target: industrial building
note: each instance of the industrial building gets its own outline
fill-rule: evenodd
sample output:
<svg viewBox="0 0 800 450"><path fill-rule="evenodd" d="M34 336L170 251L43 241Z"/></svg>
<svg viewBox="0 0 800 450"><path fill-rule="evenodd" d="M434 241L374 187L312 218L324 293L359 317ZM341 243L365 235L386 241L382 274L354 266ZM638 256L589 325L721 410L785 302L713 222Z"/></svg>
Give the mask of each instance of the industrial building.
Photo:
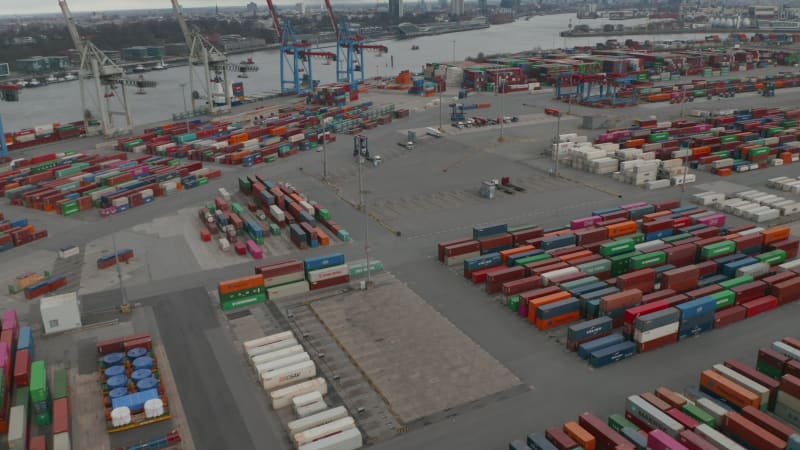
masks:
<svg viewBox="0 0 800 450"><path fill-rule="evenodd" d="M389 0L389 13L391 17L398 19L403 17L404 13L402 0Z"/></svg>
<svg viewBox="0 0 800 450"><path fill-rule="evenodd" d="M134 47L130 47L122 49L122 56L124 60L130 61L156 59L163 58L165 53L163 46L138 46Z"/></svg>
<svg viewBox="0 0 800 450"><path fill-rule="evenodd" d="M15 67L18 72L26 74L35 74L44 73L52 71L66 70L69 66L68 58L64 56L52 56L48 57L36 56L34 57L16 60Z"/></svg>
<svg viewBox="0 0 800 450"><path fill-rule="evenodd" d="M465 10L464 7L464 0L451 0L450 7L450 14L454 16L460 16L464 15Z"/></svg>

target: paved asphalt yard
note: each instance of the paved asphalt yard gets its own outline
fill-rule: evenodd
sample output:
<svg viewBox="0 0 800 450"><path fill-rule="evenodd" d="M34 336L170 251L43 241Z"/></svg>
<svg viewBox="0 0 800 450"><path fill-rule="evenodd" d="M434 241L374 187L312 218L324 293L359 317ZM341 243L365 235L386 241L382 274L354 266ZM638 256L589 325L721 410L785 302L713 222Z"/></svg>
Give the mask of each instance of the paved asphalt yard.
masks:
<svg viewBox="0 0 800 450"><path fill-rule="evenodd" d="M400 436L376 440L375 449L504 449L508 441L576 417L585 410L607 415L624 409L624 396L665 385L677 389L696 384L699 371L726 358L738 358L751 362L757 348L770 340L797 333L800 308L797 304L595 371L563 348L560 331L540 332L435 259L435 243L469 234L471 226L484 223L559 225L590 210L628 202L688 198L697 188L645 191L599 176L562 167L559 179L547 175L552 162L542 155L555 131L555 120L542 114L543 107L567 106L553 101L549 93L506 95L504 113L521 117L521 124L504 128L505 143L498 143L499 127L459 131L446 125L444 138L421 136L413 152L396 145L411 131L439 124L439 108L429 99L378 91L365 97L379 104L394 102L412 107L412 117L367 132L371 153L386 156L381 167L364 166L370 255L384 262L389 277L379 279L375 290L357 294L368 298L328 312L325 302L312 306L342 347L336 355L345 367L343 351L381 391L385 385L389 403L426 382L410 378L412 373L447 378L445 370L434 376L412 364L426 364L440 370L419 333L449 327L488 361L506 382L480 392L463 392L467 405L436 413L459 403L456 397L431 405L416 402L412 391L402 400L416 406L396 409L393 423L411 422L414 426L395 430ZM277 181L287 181L332 211L333 218L353 235L352 243L282 255L268 254L266 260L301 258L339 251L352 261L364 257L365 219L353 206L359 201L350 135L328 145L328 178L323 180L321 152L308 152L253 168L224 166L222 179L104 220L93 211L67 218L3 204L7 217L28 217L36 227L49 229L51 237L5 253L0 261L0 282L11 282L25 261L25 270L52 270L58 248L70 245L90 246L93 257L107 249L113 232L152 267L123 266L124 289L129 300L155 319L130 326L128 321L42 342L53 347L53 358L80 359L68 349L79 341L153 327L165 349L195 449L292 449L279 417L273 412L232 336L239 321L226 319L208 294L219 281L252 273L253 261L244 258L217 267L202 258L214 257L196 251L199 223L183 232L163 232L173 224L184 226L182 210L200 208L222 186L234 193L238 176L257 172ZM635 118L657 115L661 121L680 117L680 105L644 105L636 108L599 110L573 106L561 123L562 134L576 130L583 116L602 116L610 126L624 126ZM98 323L118 316L114 310L122 301L113 276L108 286L88 280L86 266L79 287L90 293L81 299L87 321ZM697 100L685 109L719 110L760 106L792 106L799 90L791 88L770 99L747 94L724 100ZM413 308L385 310L386 315L369 320L387 296L381 294L386 279L401 283L418 303ZM766 178L797 175L795 165L730 176L724 181L764 190ZM476 195L481 181L506 176L528 190L487 200ZM250 309L265 334L285 322L286 303ZM397 383L380 371L394 370L388 361L406 340L403 360L408 378ZM19 306L25 322L38 322L37 303L10 297L2 299L2 307ZM92 138L22 152L27 155L67 149L89 149L100 141ZM362 343L367 323L396 340L392 345ZM475 94L464 102L494 104L480 115L492 117L500 114L495 95ZM411 336L404 336L402 327L392 329L392 314L421 328ZM720 181L715 175L699 173L697 186ZM161 433L160 428L139 429L136 439ZM450 381L457 387L466 376L455 370ZM332 345L333 339L316 336L319 345ZM344 405L357 405L342 388ZM305 315L303 325L315 330L312 317ZM600 130L577 130L593 136ZM82 264L94 264L87 254ZM82 273L70 263L70 273ZM377 360L362 356L377 353Z"/></svg>

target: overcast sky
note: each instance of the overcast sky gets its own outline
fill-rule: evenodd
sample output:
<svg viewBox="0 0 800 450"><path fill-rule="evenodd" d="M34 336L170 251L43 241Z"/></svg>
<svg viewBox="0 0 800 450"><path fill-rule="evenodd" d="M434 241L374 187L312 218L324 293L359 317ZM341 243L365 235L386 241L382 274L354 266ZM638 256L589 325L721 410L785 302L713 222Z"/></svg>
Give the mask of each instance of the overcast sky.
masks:
<svg viewBox="0 0 800 450"><path fill-rule="evenodd" d="M137 9L170 8L171 4L170 0L67 0L70 8L73 12L84 11L105 11L113 9ZM0 0L0 15L51 13L60 13L57 0ZM212 7L216 5L223 7L237 6L242 8L251 0L181 0L181 5L187 8L196 7ZM294 5L299 0L274 0L275 4L284 5ZM318 0L304 1L307 6L322 6L322 1ZM258 4L259 8L266 7L266 0L253 0ZM348 0L347 3L363 2L374 3L374 0Z"/></svg>

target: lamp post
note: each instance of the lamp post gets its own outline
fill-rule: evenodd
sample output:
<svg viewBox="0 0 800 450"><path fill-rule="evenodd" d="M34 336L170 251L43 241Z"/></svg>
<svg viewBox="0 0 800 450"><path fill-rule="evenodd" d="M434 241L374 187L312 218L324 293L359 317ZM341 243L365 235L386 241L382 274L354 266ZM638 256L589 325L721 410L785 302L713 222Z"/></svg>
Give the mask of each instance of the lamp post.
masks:
<svg viewBox="0 0 800 450"><path fill-rule="evenodd" d="M180 87L182 88L182 93L184 109L185 123L188 133L189 121L189 115L186 97L186 83L180 83Z"/></svg>
<svg viewBox="0 0 800 450"><path fill-rule="evenodd" d="M505 86L505 80L501 80L496 87L498 95L500 96L500 134L498 138L498 142L505 142L504 131L504 121L505 117L504 112L504 100L503 102L504 95L503 90Z"/></svg>
<svg viewBox="0 0 800 450"><path fill-rule="evenodd" d="M562 114L560 110L553 108L545 108L544 110L545 114L556 117L557 121L555 134L553 140L553 160L554 158L553 175L554 177L558 177L559 161L559 147L560 125L560 121Z"/></svg>
<svg viewBox="0 0 800 450"><path fill-rule="evenodd" d="M119 255L116 243L115 233L112 233L112 245L114 253L115 259L115 263L117 271L120 293L122 302L121 307L123 308L127 307L128 303L127 296L123 284L123 279L120 266Z"/></svg>
<svg viewBox="0 0 800 450"><path fill-rule="evenodd" d="M323 165L323 181L327 181L327 162L326 139L326 130L323 121L322 134L321 132L322 140Z"/></svg>
<svg viewBox="0 0 800 450"><path fill-rule="evenodd" d="M456 64L457 61L456 60L455 52L456 46L456 41L454 40L452 40L452 56L453 64Z"/></svg>
<svg viewBox="0 0 800 450"><path fill-rule="evenodd" d="M439 91L439 126L438 130L443 133L443 90L440 86ZM444 75L445 85L446 90L447 78L447 72L450 66L446 66Z"/></svg>
<svg viewBox="0 0 800 450"><path fill-rule="evenodd" d="M364 247L367 270L367 279L366 284L368 287L371 283L370 256L369 253L369 233L368 235L369 219L366 203L364 201L364 185L362 171L362 166L366 155L368 155L368 141L366 136L358 135L354 137L354 150L356 154L358 167L359 209L363 210L364 218Z"/></svg>

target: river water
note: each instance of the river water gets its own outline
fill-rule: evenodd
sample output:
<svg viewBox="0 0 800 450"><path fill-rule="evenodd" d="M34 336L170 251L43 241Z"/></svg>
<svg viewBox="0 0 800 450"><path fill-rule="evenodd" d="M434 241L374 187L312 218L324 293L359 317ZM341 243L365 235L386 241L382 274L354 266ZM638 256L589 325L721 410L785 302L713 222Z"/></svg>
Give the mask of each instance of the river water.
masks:
<svg viewBox="0 0 800 450"><path fill-rule="evenodd" d="M606 19L578 20L573 13L545 16L538 16L484 29L397 41L390 40L378 42L388 47L390 53L377 57L372 52L365 55L366 76L394 76L402 70L408 69L418 73L426 63L460 61L480 53L489 54L526 51L536 48L549 48L591 45L608 40L607 36L597 37L563 38L558 34L567 28L571 20L573 25L586 24L593 28L609 23L632 25L643 23L648 19L637 19L622 21L610 21ZM54 122L68 122L82 119L79 83L74 81L22 90L19 103L0 103L0 111L6 131L16 130ZM189 67L183 66L145 74L146 79L158 82L157 87L148 89L146 95L135 95L130 88L129 99L135 122L141 124L169 120L173 114L183 111L182 84L188 79ZM247 79L238 79L232 75L234 81L244 81L245 94L280 90L279 53L276 49L243 55L232 55L229 60L236 63L251 56L261 70L251 73ZM321 60L313 60L313 78L324 84L335 80L335 62L325 66ZM626 36L620 39L648 40L701 39L705 34ZM412 45L420 46L418 50L411 51ZM332 46L328 51L336 51Z"/></svg>

